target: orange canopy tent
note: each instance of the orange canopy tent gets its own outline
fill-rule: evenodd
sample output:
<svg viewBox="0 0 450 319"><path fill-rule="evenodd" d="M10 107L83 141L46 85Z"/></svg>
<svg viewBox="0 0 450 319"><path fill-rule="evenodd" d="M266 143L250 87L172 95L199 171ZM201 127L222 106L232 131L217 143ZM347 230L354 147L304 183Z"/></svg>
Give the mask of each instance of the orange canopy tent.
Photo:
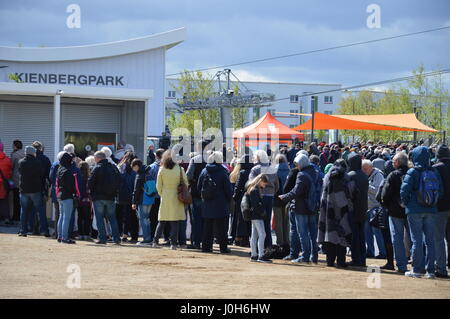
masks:
<svg viewBox="0 0 450 319"><path fill-rule="evenodd" d="M438 131L420 122L416 117L414 113L404 114L372 115L329 115L317 112L314 115L314 130L326 130L330 129L349 130L386 130L409 131L438 132ZM308 121L292 129L295 130L311 130L312 120L308 120Z"/></svg>
<svg viewBox="0 0 450 319"><path fill-rule="evenodd" d="M238 139L246 139L246 146L258 146L258 143L272 143L277 142L290 144L293 139L304 140L304 134L288 127L280 122L271 114L268 111L264 116L254 123L246 127L233 132L233 138L236 144Z"/></svg>

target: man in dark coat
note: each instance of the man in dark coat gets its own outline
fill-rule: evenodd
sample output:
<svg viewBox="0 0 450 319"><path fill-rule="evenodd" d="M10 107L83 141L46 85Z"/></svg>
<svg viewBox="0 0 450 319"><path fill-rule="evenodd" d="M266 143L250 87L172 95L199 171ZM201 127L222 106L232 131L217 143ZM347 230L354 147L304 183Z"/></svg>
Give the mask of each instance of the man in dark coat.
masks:
<svg viewBox="0 0 450 319"><path fill-rule="evenodd" d="M387 209L389 217L389 223L394 253L399 273L404 273L407 271L407 260L404 239L404 233L407 228L407 222L404 207L401 206L400 201L400 189L402 182L402 180L408 169L408 156L403 152L397 153L392 160L395 170L388 175L383 186L381 193L381 199L383 206Z"/></svg>
<svg viewBox="0 0 450 319"><path fill-rule="evenodd" d="M312 165L311 165L307 156L303 154L299 154L295 161L300 171L297 175L296 183L293 189L286 194L278 196L282 201L286 203L290 202L289 208L290 216L295 213L295 228L291 226L291 232L296 233L300 238L301 245L303 248L303 253L301 257L291 260L294 262L303 262L307 263L312 262L317 263L318 257L317 230L318 231L318 211L311 211L307 203L309 194L312 187L312 183L317 183L318 179L318 173ZM291 245L295 245L295 239ZM294 240L294 235L290 237Z"/></svg>
<svg viewBox="0 0 450 319"><path fill-rule="evenodd" d="M220 253L229 253L227 246L228 245L225 223L229 214L229 205L232 195L232 187L226 170L222 165L223 157L222 153L215 151L208 158L208 163L199 176L197 187L201 195L205 190L206 192L204 181L207 178L211 178L215 185L214 193L211 200L203 198L202 210L202 214L204 221L202 247L202 252L212 252L214 233L214 228L216 231L217 237L220 247Z"/></svg>
<svg viewBox="0 0 450 319"><path fill-rule="evenodd" d="M443 189L444 195L438 200L438 213L435 234L436 256L436 271L435 273L436 277L447 278L448 274L446 267L446 254L445 245L446 229L450 222L449 217L450 219L450 152L447 145L439 145L436 156L438 161L433 167L439 172L443 183Z"/></svg>
<svg viewBox="0 0 450 319"><path fill-rule="evenodd" d="M34 141L32 145L36 150L36 160L39 162L43 169L44 174L42 178L43 179L42 183L43 187L41 206L36 208L31 211L31 216L29 216L29 224L31 229L33 229L33 234L37 235L40 234L50 238L49 232L46 211L46 203L49 197L48 191L49 189L50 181L49 177L50 171L52 165L48 157L44 153L44 147L42 143L38 141ZM37 220L39 223L39 228L38 225Z"/></svg>
<svg viewBox="0 0 450 319"><path fill-rule="evenodd" d="M42 194L44 190L43 182L44 170L41 164L36 158L36 149L31 146L27 146L25 150L26 157L19 161L19 187L20 193L21 215L20 217L21 225L19 236L27 237L28 231L32 231L32 229L28 229L29 225L28 218L31 214L29 209L38 209L42 204Z"/></svg>
<svg viewBox="0 0 450 319"><path fill-rule="evenodd" d="M352 230L352 246L351 244L352 261L350 265L355 266L366 267L366 245L364 233L364 226L367 214L368 206L368 191L369 185L368 176L361 170L362 159L359 154L353 152L348 156L349 176L355 185L353 197L353 210L350 215L349 214Z"/></svg>
<svg viewBox="0 0 450 319"><path fill-rule="evenodd" d="M98 244L106 244L106 233L104 219L107 218L110 224L113 237L115 244L120 244L120 240L117 221L115 213L115 205L114 200L117 196L120 184L120 174L116 166L109 163L104 152L98 151L94 155L97 164L96 164L88 181L88 185L93 202L94 213L99 234L99 239Z"/></svg>

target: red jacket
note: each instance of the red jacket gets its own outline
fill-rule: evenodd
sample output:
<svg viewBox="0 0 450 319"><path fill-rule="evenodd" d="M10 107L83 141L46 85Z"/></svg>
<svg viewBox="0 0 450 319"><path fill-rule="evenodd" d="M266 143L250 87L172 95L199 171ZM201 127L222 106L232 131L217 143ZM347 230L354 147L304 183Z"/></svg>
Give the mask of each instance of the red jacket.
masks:
<svg viewBox="0 0 450 319"><path fill-rule="evenodd" d="M4 152L0 152L0 169L3 175L6 179L11 179L12 175L12 163L10 159L6 156ZM7 197L6 191L4 185L3 179L2 178L0 174L0 199L3 199Z"/></svg>

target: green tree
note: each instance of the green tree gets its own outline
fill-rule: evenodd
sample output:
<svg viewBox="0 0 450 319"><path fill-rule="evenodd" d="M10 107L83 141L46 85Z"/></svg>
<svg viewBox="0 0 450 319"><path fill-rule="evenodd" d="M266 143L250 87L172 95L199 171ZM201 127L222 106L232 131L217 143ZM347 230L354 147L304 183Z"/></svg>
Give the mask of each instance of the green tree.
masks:
<svg viewBox="0 0 450 319"><path fill-rule="evenodd" d="M214 94L214 84L213 80L206 78L202 72L194 72L184 71L178 80L177 85L171 85L183 98L178 99L177 101L180 105L184 104L186 100L191 101L195 101L212 97ZM187 110L177 117L174 112L170 112L168 118L167 123L171 131L176 128L186 128L194 135L194 121L199 120L201 121L203 130L210 128L220 128L220 113L218 109L200 109L198 110Z"/></svg>

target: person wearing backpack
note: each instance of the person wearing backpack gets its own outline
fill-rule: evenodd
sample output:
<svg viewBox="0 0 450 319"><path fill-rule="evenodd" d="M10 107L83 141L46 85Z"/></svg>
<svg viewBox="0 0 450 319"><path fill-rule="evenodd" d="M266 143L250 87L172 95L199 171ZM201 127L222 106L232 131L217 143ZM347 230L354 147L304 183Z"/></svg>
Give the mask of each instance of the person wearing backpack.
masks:
<svg viewBox="0 0 450 319"><path fill-rule="evenodd" d="M202 213L204 221L202 247L202 252L212 252L213 248L214 230L215 230L221 253L229 253L226 229L226 221L230 211L229 205L232 195L232 188L227 171L222 165L223 160L223 156L221 152L215 151L210 154L208 158L208 163L200 174L197 187L202 197Z"/></svg>
<svg viewBox="0 0 450 319"><path fill-rule="evenodd" d="M139 216L139 220L143 235L143 241L136 243L139 245L150 245L153 239L151 231L151 227L150 212L155 200L157 194L156 189L156 176L153 180L150 174L151 170L151 166L145 167L140 159L137 158L132 161L131 166L136 175L132 200L132 206L133 210L137 211Z"/></svg>
<svg viewBox="0 0 450 319"><path fill-rule="evenodd" d="M424 273L426 278L435 278L435 252L434 233L437 220L438 208L437 206L439 198L443 195L443 190L441 178L437 170L430 166L430 155L426 146L418 146L412 150L412 159L414 167L409 169L403 180L400 191L400 196L405 209L410 230L412 243L412 263L413 269L404 274L408 277L422 277ZM426 255L423 250L424 240L426 248Z"/></svg>
<svg viewBox="0 0 450 319"><path fill-rule="evenodd" d="M94 155L96 164L88 180L88 185L93 203L94 213L99 234L97 244L107 244L107 238L104 221L105 217L109 221L114 242L116 245L120 245L120 239L117 221L115 213L115 205L114 201L118 192L120 184L120 174L116 166L110 163L107 158L105 153L101 151L97 151Z"/></svg>
<svg viewBox="0 0 450 319"><path fill-rule="evenodd" d="M437 150L437 163L433 166L439 173L442 179L443 185L443 190L444 194L438 202L438 213L435 232L436 258L436 269L435 276L441 278L447 278L448 274L446 266L446 251L445 246L446 230L450 225L450 151L448 145L440 145Z"/></svg>
<svg viewBox="0 0 450 319"><path fill-rule="evenodd" d="M303 251L302 255L296 259L293 259L292 262L299 263L318 263L318 246L317 242L318 226L318 213L320 201L320 190L318 190L318 182L319 176L317 172L311 164L307 155L303 154L298 154L295 160L300 170L297 176L295 187L288 193L278 197L283 201L290 204L289 209L295 213L296 232L300 236L300 240Z"/></svg>
<svg viewBox="0 0 450 319"><path fill-rule="evenodd" d="M251 261L255 261L267 263L271 263L272 261L264 255L264 244L266 233L265 234L264 219L266 214L262 200L261 188L262 190L269 184L269 180L266 175L260 174L249 183L246 192L244 196L248 196L248 209L252 227L252 231L250 244L251 250Z"/></svg>

